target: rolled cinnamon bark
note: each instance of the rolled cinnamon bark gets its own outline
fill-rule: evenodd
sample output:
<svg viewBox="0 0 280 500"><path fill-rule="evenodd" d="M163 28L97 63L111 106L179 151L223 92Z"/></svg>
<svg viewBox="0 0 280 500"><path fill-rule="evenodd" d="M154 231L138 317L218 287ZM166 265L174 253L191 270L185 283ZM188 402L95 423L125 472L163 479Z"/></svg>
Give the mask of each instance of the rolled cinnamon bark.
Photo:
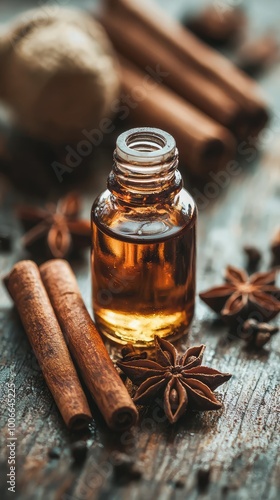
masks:
<svg viewBox="0 0 280 500"><path fill-rule="evenodd" d="M126 26L143 26L143 35L145 31L150 33L162 44L172 50L174 56L184 61L186 69L191 66L207 77L210 81L215 82L228 93L228 95L238 102L248 114L250 123L251 133L256 133L264 127L268 119L267 107L259 93L258 85L223 56L202 42L179 23L166 14L156 3L148 0L143 0L139 2L132 0L106 0L108 11L106 15L117 18ZM146 43L143 37L138 44Z"/></svg>
<svg viewBox="0 0 280 500"><path fill-rule="evenodd" d="M235 141L233 135L226 129L189 104L166 87L153 81L149 74L143 72L121 57L121 76L124 93L132 98L139 94L139 101L130 108L129 118L140 126L152 126L164 129L173 135L175 139L180 152L180 160L187 165L187 168L195 174L206 178L210 170L221 170L233 156L235 151Z"/></svg>
<svg viewBox="0 0 280 500"><path fill-rule="evenodd" d="M163 77L163 83L171 88L190 103L211 117L216 121L230 129L239 137L244 137L248 130L248 117L241 105L231 98L220 86L208 79L194 68L190 67L186 67L185 63L178 58L174 57L174 53L167 47L166 47L154 36L150 32L144 31L141 25L126 23L125 19L105 14L101 19L101 21L116 49L124 56L144 70L149 66L155 72L157 67L166 74Z"/></svg>
<svg viewBox="0 0 280 500"><path fill-rule="evenodd" d="M103 342L85 306L75 277L68 263L63 260L58 259L45 262L40 268L41 276L46 289L64 335L67 341L69 348L79 367L86 384L95 400L109 427L115 430L124 430L135 424L138 416L137 410L110 358Z"/></svg>
<svg viewBox="0 0 280 500"><path fill-rule="evenodd" d="M72 430L78 430L86 427L92 418L89 407L67 347L66 343L40 276L38 266L32 261L27 260L16 263L8 276L4 280L6 287L14 301L29 340L42 371L43 375L61 414L67 426Z"/></svg>

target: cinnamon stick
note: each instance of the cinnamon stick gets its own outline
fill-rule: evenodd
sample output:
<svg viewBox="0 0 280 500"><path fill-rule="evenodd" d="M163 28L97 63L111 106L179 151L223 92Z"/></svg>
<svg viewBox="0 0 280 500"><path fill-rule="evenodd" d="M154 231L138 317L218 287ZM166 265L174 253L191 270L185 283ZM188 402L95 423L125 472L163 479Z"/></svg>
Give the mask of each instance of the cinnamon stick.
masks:
<svg viewBox="0 0 280 500"><path fill-rule="evenodd" d="M128 428L136 423L138 414L136 408L114 366L110 358L103 342L85 306L75 277L68 263L63 260L57 259L46 262L40 267L41 277L47 291L70 350L78 365L85 382L110 428L121 431Z"/></svg>
<svg viewBox="0 0 280 500"><path fill-rule="evenodd" d="M91 413L85 395L83 391L61 330L41 279L38 267L33 261L26 260L18 262L4 280L6 287L14 301L31 345L40 366L46 382L54 398L60 412L67 426L72 430L78 430L86 427L92 418Z"/></svg>
<svg viewBox="0 0 280 500"><path fill-rule="evenodd" d="M164 129L174 136L180 152L180 158L195 175L206 177L209 170L220 170L226 165L227 161L233 157L235 149L235 140L231 133L226 129L189 104L183 99L167 88L159 83L155 84L149 76L121 57L121 77L124 94L133 98L139 91L140 100L130 108L129 118L137 123L137 126L152 126Z"/></svg>
<svg viewBox="0 0 280 500"><path fill-rule="evenodd" d="M201 41L174 19L169 16L158 6L154 2L147 0L136 1L132 0L106 0L107 10L103 15L116 18L125 26L130 25L130 31L137 26L141 26L143 30L139 44L145 44L145 32L152 34L162 45L171 50L174 56L182 60L185 64L186 72L190 66L195 68L211 82L215 82L228 93L228 95L238 102L248 114L251 133L257 134L265 125L268 119L267 107L259 93L259 89L256 83L238 69L227 59Z"/></svg>
<svg viewBox="0 0 280 500"><path fill-rule="evenodd" d="M233 100L223 89L200 73L194 68L190 67L186 68L185 63L174 56L173 52L166 47L152 34L146 31L139 25L127 23L121 17L108 15L105 14L101 20L114 46L120 53L143 69L149 67L156 72L156 68L160 68L161 72L164 72L163 83L171 88L189 102L202 111L217 121L231 130L239 137L245 136L247 132L246 122L247 118L246 114L239 103Z"/></svg>

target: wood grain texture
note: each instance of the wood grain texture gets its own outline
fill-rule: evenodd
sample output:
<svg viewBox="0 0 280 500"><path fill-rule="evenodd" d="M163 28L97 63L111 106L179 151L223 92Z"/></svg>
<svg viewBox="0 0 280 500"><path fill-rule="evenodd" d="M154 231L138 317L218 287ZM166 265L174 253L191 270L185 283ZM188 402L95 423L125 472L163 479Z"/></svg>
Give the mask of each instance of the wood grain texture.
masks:
<svg viewBox="0 0 280 500"><path fill-rule="evenodd" d="M231 338L223 324L198 300L195 319L190 334L177 344L183 350L186 346L205 343L207 347L204 358L205 364L233 374L233 378L216 392L223 404L221 411L190 414L171 427L164 418L162 410L156 402L154 409L142 410L139 425L131 431L120 434L109 432L96 408L92 405L95 420L88 434L79 436L89 442L89 456L83 466L73 466L69 445L77 438L66 429L44 380L22 327L8 297L0 284L0 302L1 358L0 368L1 396L0 426L1 430L1 498L8 498L6 481L7 467L7 397L6 384L14 382L16 386L16 426L17 491L15 498L22 500L124 500L128 499L193 500L202 498L213 499L245 500L249 499L276 500L280 493L280 463L279 446L280 424L279 382L280 334L275 335L261 352L249 351L241 338ZM280 157L279 134L280 129L279 66L263 77L262 83L272 105L274 118L264 134L256 153L249 138L239 145L239 155L234 176L227 173L204 187L192 186L191 191L196 198L200 209L198 248L198 291L221 282L222 271L227 264L242 265L246 262L242 250L242 244L255 244L264 254L260 269L266 270L272 261L267 244L279 223L280 201L280 184L279 173ZM0 253L0 272L2 277L18 259L27 257L20 248L19 239L20 229L14 217L14 205L21 200L32 201L13 189L2 177L0 183L0 226L10 228L14 238L14 251L10 254ZM84 215L88 216L93 198L104 186L111 164L112 151L102 149L95 157L91 179L80 186L85 200ZM260 32L275 22L280 9L279 2L272 0L263 4L249 0L248 7L251 11L253 28ZM86 305L90 308L89 254L73 264ZM142 474L141 479L118 478L115 473L119 452L124 452L135 461L135 466ZM210 471L209 485L198 484L197 476L199 470ZM56 445L61 448L61 457L57 460L48 459L48 449ZM107 345L114 360L118 356L118 350ZM175 12L175 1L169 8ZM54 191L62 187L57 185Z"/></svg>

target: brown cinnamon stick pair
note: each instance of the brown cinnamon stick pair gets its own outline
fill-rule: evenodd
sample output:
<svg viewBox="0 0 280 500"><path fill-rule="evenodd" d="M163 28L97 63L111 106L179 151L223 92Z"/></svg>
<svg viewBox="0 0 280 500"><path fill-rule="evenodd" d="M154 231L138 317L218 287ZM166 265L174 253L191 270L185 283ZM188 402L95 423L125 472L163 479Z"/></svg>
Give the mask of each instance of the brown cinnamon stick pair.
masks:
<svg viewBox="0 0 280 500"><path fill-rule="evenodd" d="M31 261L22 261L16 264L9 275L5 279L5 284L13 299L17 308L35 355L42 370L43 375L67 426L74 431L86 426L92 418L88 404L67 347L67 343L89 388L109 427L116 430L122 430L130 427L137 421L137 410L117 372L96 329L94 324L87 311L79 291L75 277L67 261L53 260L41 266L41 274L36 264Z"/></svg>
<svg viewBox="0 0 280 500"><path fill-rule="evenodd" d="M171 18L159 7L153 1L145 0L138 2L131 0L106 0L107 6L102 15L103 23L111 23L112 17L119 27L118 34L122 44L122 49L127 57L139 58L130 49L135 29L139 35L137 51L141 52L145 49L147 53L151 50L150 41L152 36L154 41L162 46L162 50L165 50L167 61L166 68L172 57L184 62L185 72L196 70L206 80L201 89L201 102L205 101L204 95L208 93L207 86L209 82L218 86L223 97L223 91L240 106L247 116L247 131L256 134L266 124L268 117L267 109L260 94L257 85L223 56L207 46L176 21ZM114 41L116 41L116 32L114 32Z"/></svg>
<svg viewBox="0 0 280 500"><path fill-rule="evenodd" d="M91 420L92 416L64 338L46 291L41 279L38 267L34 262L27 260L18 262L4 281L7 288L15 303L29 340L42 371L43 375L61 414L67 426L72 430L78 430L86 427Z"/></svg>
<svg viewBox="0 0 280 500"><path fill-rule="evenodd" d="M188 103L166 87L153 81L149 76L124 59L120 57L122 82L124 96L129 96L132 100L136 97L136 101L130 109L129 117L136 122L138 126L152 126L164 129L174 136L180 152L180 158L194 174L204 177L212 170L220 170L234 154L236 145L233 135L229 131Z"/></svg>
<svg viewBox="0 0 280 500"><path fill-rule="evenodd" d="M151 33L147 31L143 32L143 28L139 25L127 23L124 30L124 21L120 22L119 16L113 16L105 15L102 19L103 24L113 43L115 48L128 59L138 65L141 69L150 68L156 73L156 68L159 68L163 75L162 82L197 108L218 122L233 131L237 136L242 136L247 133L246 124L246 115L239 104L230 97L225 91L210 80L206 81L205 77L195 69L191 67L186 67L184 62L174 56L173 52L169 50Z"/></svg>
<svg viewBox="0 0 280 500"><path fill-rule="evenodd" d="M115 430L127 429L136 423L138 414L136 408L114 366L102 340L85 306L75 276L67 261L56 259L44 263L40 268L41 276L69 348L79 368L88 388L105 419L109 427Z"/></svg>

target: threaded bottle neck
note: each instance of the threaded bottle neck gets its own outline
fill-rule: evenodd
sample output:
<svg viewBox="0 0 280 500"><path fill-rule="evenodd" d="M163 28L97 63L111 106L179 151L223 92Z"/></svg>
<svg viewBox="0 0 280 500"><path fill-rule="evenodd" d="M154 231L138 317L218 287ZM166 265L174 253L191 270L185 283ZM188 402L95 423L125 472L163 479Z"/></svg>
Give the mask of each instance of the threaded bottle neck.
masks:
<svg viewBox="0 0 280 500"><path fill-rule="evenodd" d="M177 169L178 163L178 153L174 138L169 134L159 129L149 128L138 128L127 131L118 137L114 154L114 160L113 169L108 178L108 188L119 198L125 201L133 203L141 201L148 204L165 199L172 193L176 194L182 187L182 181L180 173Z"/></svg>

